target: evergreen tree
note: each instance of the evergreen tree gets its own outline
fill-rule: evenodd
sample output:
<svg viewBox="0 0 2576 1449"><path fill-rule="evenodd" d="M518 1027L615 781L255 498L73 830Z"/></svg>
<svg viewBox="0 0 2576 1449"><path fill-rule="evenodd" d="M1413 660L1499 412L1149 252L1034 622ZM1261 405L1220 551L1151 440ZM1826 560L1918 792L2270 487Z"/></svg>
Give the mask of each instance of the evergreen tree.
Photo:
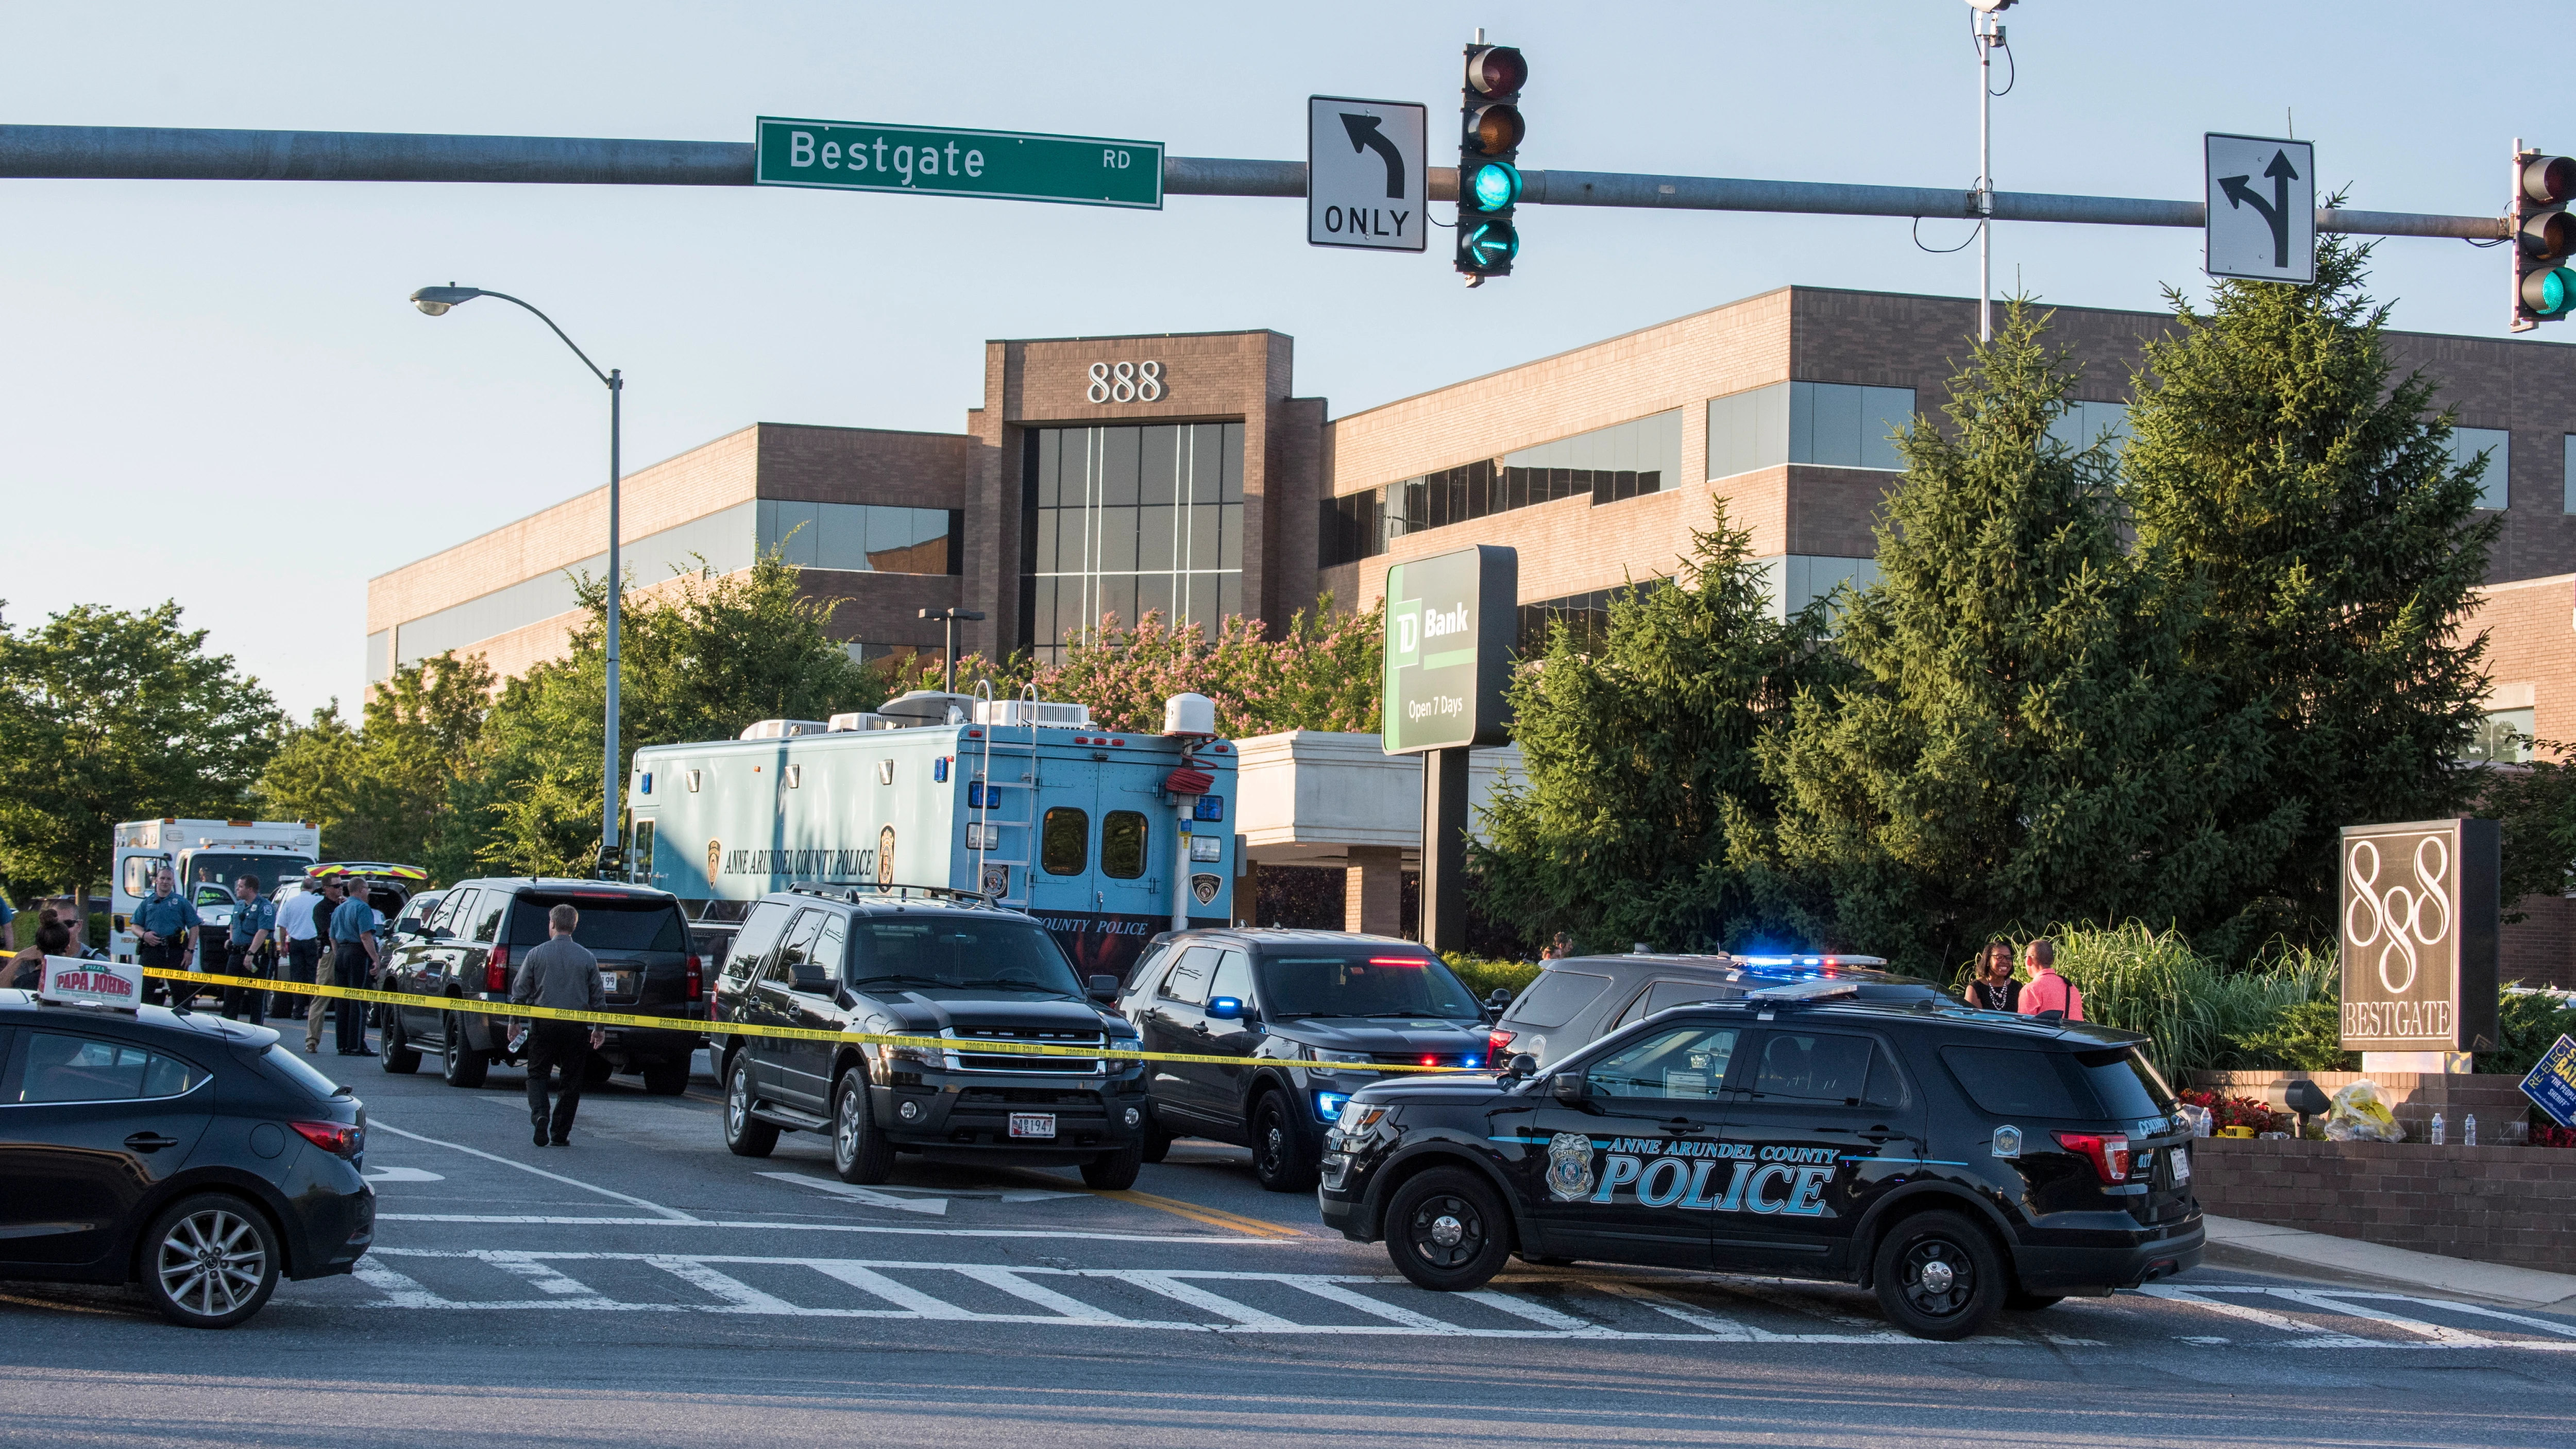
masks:
<svg viewBox="0 0 2576 1449"><path fill-rule="evenodd" d="M1825 679L1823 604L1774 619L1765 570L1750 558L1750 533L1729 526L1721 499L1712 529L1694 533L1694 553L1681 579L1614 594L1606 637L1592 640L1555 621L1544 656L1518 673L1512 687L1513 735L1523 754L1526 783L1498 788L1471 856L1480 907L1530 941L1568 930L1587 948L1623 950L1637 940L1670 950L1738 943L1779 924L1765 917L1727 850L1730 824L1744 817L1768 818L1773 803L1755 752L1760 739L1779 724L1796 689Z"/></svg>
<svg viewBox="0 0 2576 1449"><path fill-rule="evenodd" d="M480 655L459 659L451 653L397 669L365 702L362 728L352 729L340 716L337 700L314 712L310 724L291 730L260 781L261 810L276 818L305 819L320 825L325 857L421 863L447 826L449 783L471 767L495 681Z"/></svg>
<svg viewBox="0 0 2576 1449"><path fill-rule="evenodd" d="M1906 969L1943 976L1991 932L2014 924L2138 918L2191 931L2251 929L2240 917L2246 872L2279 854L2297 825L2297 809L2259 798L2269 774L2256 707L2223 705L2184 658L2201 606L2196 592L2125 548L2110 481L2116 458L2105 440L2078 449L2052 436L2074 376L2043 344L2045 318L2018 301L1952 384L1946 433L1921 420L1898 439L1909 468L1878 531L1879 579L1841 616L1839 646L1858 678L1799 697L1787 728L1760 746L1782 803L1774 831L1745 833L1741 848L1818 907L1825 944L1886 955Z"/></svg>
<svg viewBox="0 0 2576 1449"><path fill-rule="evenodd" d="M2148 342L2133 404L2123 490L2143 552L2174 584L2200 587L2211 622L2187 646L2194 663L2217 681L2222 709L2261 713L2271 798L2298 811L2294 834L2274 857L2251 862L2242 890L2272 898L2287 930L2311 938L2331 933L2337 897L2332 858L2341 825L2434 817L2459 808L2476 785L2454 762L2481 714L2483 638L2463 638L2501 519L2477 516L2483 458L2455 466L2449 453L2450 415L2433 415L2436 383L2417 372L2394 382L2382 332L2388 309L2362 294L2368 247L2323 237L2313 286L2237 281L2220 283L2206 315L2175 293L2172 333Z"/></svg>

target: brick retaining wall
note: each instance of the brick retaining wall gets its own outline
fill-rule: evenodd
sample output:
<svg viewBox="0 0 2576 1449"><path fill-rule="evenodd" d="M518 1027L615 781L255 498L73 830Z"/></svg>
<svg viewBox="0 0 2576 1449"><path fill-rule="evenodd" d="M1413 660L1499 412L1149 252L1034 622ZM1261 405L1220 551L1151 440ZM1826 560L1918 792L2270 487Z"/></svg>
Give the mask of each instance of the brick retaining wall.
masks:
<svg viewBox="0 0 2576 1449"><path fill-rule="evenodd" d="M2193 1142L2193 1185L2204 1212L2461 1258L2555 1270L2576 1257L2576 1150L2539 1148L2212 1138Z"/></svg>

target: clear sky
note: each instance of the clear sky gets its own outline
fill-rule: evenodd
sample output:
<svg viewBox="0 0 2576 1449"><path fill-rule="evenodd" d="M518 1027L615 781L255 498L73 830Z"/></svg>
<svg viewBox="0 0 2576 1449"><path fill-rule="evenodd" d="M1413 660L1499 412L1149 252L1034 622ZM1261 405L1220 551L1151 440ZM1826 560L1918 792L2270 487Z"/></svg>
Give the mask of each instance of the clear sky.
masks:
<svg viewBox="0 0 2576 1449"><path fill-rule="evenodd" d="M10 538L6 619L20 625L80 601L139 608L169 597L296 712L362 691L364 580L602 481L604 391L525 313L486 302L432 321L403 303L414 286L452 280L529 297L604 363L626 369L629 470L759 420L957 431L980 392L984 338L1273 327L1297 338L1296 384L1342 413L1788 283L1973 295L1975 253L1926 254L1901 220L1527 207L1517 275L1470 293L1445 257L1310 249L1300 201L1171 197L1161 213L806 190L0 180L0 513ZM1525 166L1968 187L1975 176L1975 64L1962 0L1776 4L867 5L492 4L1 5L0 121L749 140L758 113L1161 139L1174 154L1303 159L1303 97L1314 92L1430 102L1436 148L1472 27L1529 54ZM2002 189L2196 198L2204 130L2313 138L2322 174L2365 209L2501 212L2512 140L2576 149L2576 119L2540 69L2509 70L2509 37L2548 8L2484 3L2195 5L2028 0L2005 14L2020 78L1994 108ZM1998 228L1997 282L2060 303L2152 308L2165 284L2198 285L2198 232L2027 225ZM2457 241L2387 240L2374 279L2402 328L2503 335L2508 261ZM1930 246L1967 238L1956 220L1922 223Z"/></svg>

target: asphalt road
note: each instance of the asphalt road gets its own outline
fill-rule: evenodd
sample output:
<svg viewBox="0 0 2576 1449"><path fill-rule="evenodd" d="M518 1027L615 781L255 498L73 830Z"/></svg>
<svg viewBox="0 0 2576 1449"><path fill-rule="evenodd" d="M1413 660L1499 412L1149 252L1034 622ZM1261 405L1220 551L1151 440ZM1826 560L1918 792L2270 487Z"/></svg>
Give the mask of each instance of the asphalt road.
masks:
<svg viewBox="0 0 2576 1449"><path fill-rule="evenodd" d="M626 1077L588 1096L570 1149L533 1148L514 1071L473 1092L325 1055L316 1064L356 1086L374 1125L366 1164L382 1198L378 1244L355 1277L284 1285L261 1317L225 1334L172 1329L117 1293L0 1283L0 1443L57 1445L755 1445L1091 1445L1704 1444L2507 1445L2576 1443L2561 1408L2576 1322L2412 1295L2205 1268L2145 1293L2067 1302L1962 1344L1929 1344L1889 1331L1866 1293L1832 1286L1619 1268L1513 1268L1477 1295L1434 1295L1403 1284L1382 1252L1326 1234L1311 1198L1260 1191L1239 1150L1184 1141L1130 1193L1092 1193L1069 1171L927 1164L908 1156L883 1190L840 1185L820 1137L790 1133L767 1161L724 1151L711 1081L682 1098L647 1098Z"/></svg>

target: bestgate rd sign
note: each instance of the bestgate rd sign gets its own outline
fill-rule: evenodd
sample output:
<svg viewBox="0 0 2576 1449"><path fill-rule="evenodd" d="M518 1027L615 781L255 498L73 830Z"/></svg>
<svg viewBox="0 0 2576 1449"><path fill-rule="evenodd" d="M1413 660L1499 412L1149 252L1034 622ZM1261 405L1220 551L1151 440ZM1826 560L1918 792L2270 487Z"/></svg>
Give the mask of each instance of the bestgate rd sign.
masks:
<svg viewBox="0 0 2576 1449"><path fill-rule="evenodd" d="M1052 202L1160 210L1163 198L1163 143L1155 142L992 131L762 117L756 121L756 184Z"/></svg>
<svg viewBox="0 0 2576 1449"><path fill-rule="evenodd" d="M2461 1051L2491 1048L2497 1036L2500 827L2494 820L2456 819L2344 827L2340 843L2342 1005L2340 1043L2350 1052Z"/></svg>

